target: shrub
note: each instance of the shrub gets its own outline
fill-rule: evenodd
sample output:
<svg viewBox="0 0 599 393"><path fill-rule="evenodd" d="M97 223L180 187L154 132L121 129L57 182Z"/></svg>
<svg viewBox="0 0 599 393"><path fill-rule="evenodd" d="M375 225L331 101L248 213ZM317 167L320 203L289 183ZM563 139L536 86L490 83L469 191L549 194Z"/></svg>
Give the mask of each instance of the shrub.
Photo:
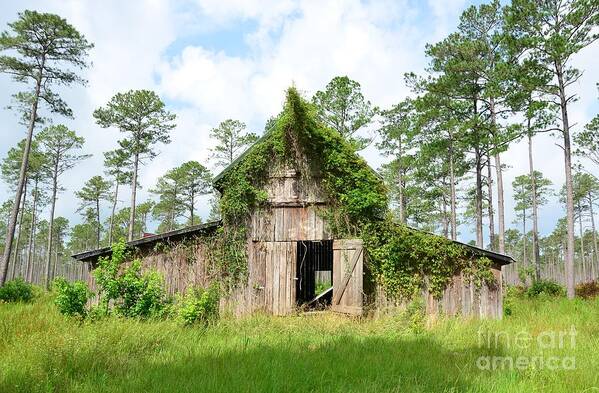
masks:
<svg viewBox="0 0 599 393"><path fill-rule="evenodd" d="M63 278L60 277L54 280L53 287L57 293L56 297L54 301L60 313L72 317L74 316L85 317L87 313L86 306L87 301L93 296L93 294L88 287L87 284L81 281L69 282Z"/></svg>
<svg viewBox="0 0 599 393"><path fill-rule="evenodd" d="M516 299L521 299L527 295L527 291L526 287L519 285L514 286L510 285L506 288L503 305L504 316L509 316L513 314L513 310Z"/></svg>
<svg viewBox="0 0 599 393"><path fill-rule="evenodd" d="M125 317L138 317L143 318L163 316L169 302L164 286L163 280L158 272L154 271L142 273L141 268L141 261L135 260L123 271L120 266L129 258L125 243L120 242L113 245L111 258L101 258L94 274L99 289L100 305L93 313L94 317L100 317L114 312Z"/></svg>
<svg viewBox="0 0 599 393"><path fill-rule="evenodd" d="M425 329L426 315L426 306L422 297L415 297L410 301L400 315L400 319L410 332L417 334L423 333Z"/></svg>
<svg viewBox="0 0 599 393"><path fill-rule="evenodd" d="M190 288L187 292L180 300L180 304L178 310L178 317L184 325L191 325L197 323L207 324L213 320L217 319L219 310L219 296L220 290L218 285L214 284L207 288L209 289L197 288Z"/></svg>
<svg viewBox="0 0 599 393"><path fill-rule="evenodd" d="M584 283L579 283L575 288L576 297L580 297L584 299L590 299L599 296L599 284L596 280Z"/></svg>
<svg viewBox="0 0 599 393"><path fill-rule="evenodd" d="M116 309L119 314L129 317L139 317L143 318L159 316L162 310L167 304L167 299L162 278L156 270L141 274L141 261L135 260L124 272L122 275L117 277L119 292Z"/></svg>
<svg viewBox="0 0 599 393"><path fill-rule="evenodd" d="M25 281L21 278L18 278L13 280L5 282L4 286L0 287L0 301L9 302L30 302L34 297L33 286Z"/></svg>
<svg viewBox="0 0 599 393"><path fill-rule="evenodd" d="M561 296L565 296L566 293L565 288L551 280L539 280L535 281L527 291L527 296L531 298L537 297L541 295L551 296L556 297Z"/></svg>

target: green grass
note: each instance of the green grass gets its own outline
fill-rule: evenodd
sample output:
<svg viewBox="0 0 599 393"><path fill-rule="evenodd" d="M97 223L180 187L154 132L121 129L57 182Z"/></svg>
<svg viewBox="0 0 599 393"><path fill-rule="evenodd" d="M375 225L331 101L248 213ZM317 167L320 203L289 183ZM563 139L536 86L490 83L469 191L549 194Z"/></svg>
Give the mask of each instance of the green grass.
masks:
<svg viewBox="0 0 599 393"><path fill-rule="evenodd" d="M0 304L0 392L287 392L382 392L599 392L599 301L535 300L517 300L512 305L513 314L501 321L443 320L423 329L415 329L407 317L393 316L378 319L355 320L332 314L276 318L260 315L241 320L225 318L216 325L206 328L185 328L172 321L145 322L113 319L81 324L58 314L47 296L31 304ZM487 355L504 356L547 356L575 357L575 370L551 370L535 367L519 370L480 371L476 364L478 357ZM573 324L577 331L575 346L543 350L535 344L527 348L516 348L513 338L524 332L534 337L544 333L570 329ZM502 332L499 346L489 349L479 343L479 332Z"/></svg>

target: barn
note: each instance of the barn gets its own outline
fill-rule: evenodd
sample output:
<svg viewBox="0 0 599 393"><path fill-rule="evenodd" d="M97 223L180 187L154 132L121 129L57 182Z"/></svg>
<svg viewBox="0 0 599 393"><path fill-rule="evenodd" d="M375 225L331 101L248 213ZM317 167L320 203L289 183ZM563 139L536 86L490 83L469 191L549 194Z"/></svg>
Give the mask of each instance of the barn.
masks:
<svg viewBox="0 0 599 393"><path fill-rule="evenodd" d="M167 291L172 295L197 286L205 287L215 280L223 283L226 290L220 305L239 316L259 311L283 316L314 307L327 307L336 312L360 315L399 306L415 294L424 297L427 313L494 318L502 317L502 267L514 261L510 257L398 225L390 219L385 187L378 175L357 155L340 135L318 121L310 104L304 101L293 87L288 90L284 109L263 137L214 179L214 186L221 194L221 220L130 241L128 245L144 269L154 269L163 274ZM99 258L110 256L111 249L107 247L73 255L91 273ZM93 289L93 279L90 273L88 282Z"/></svg>

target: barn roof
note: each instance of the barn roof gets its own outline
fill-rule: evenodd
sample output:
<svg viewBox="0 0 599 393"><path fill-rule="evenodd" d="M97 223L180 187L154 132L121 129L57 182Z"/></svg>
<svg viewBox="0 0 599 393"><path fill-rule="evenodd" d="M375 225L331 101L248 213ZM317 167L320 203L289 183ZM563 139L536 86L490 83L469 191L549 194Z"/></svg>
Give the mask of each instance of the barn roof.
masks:
<svg viewBox="0 0 599 393"><path fill-rule="evenodd" d="M130 247L149 247L160 241L177 241L194 236L199 234L208 232L217 228L222 224L220 220L217 221L209 222L159 234L138 239L125 243ZM72 258L81 261L85 261L110 255L112 251L111 247L104 247L99 249L82 252L72 255Z"/></svg>
<svg viewBox="0 0 599 393"><path fill-rule="evenodd" d="M160 241L177 241L213 230L220 226L222 223L220 220L203 224L188 227L131 241L126 244L130 247L149 247ZM477 255L486 257L502 265L506 265L516 261L511 256L502 254L457 241L452 241L455 243L465 247ZM80 261L94 260L100 257L110 256L111 252L111 247L104 247L99 249L87 251L72 255L73 258ZM415 228L409 228L416 231L422 231ZM428 233L433 236L440 236L432 233Z"/></svg>

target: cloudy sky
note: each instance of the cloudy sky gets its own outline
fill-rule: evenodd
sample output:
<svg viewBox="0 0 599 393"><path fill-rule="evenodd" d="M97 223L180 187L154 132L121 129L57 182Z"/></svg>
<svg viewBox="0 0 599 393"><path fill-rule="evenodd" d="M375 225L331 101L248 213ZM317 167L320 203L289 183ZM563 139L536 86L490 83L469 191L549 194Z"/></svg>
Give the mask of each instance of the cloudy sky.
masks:
<svg viewBox="0 0 599 393"><path fill-rule="evenodd" d="M410 71L421 72L426 65L423 46L440 40L454 29L461 11L472 3L465 0L380 1L200 0L130 0L79 1L59 0L31 1L0 1L0 29L4 30L7 23L17 18L17 12L27 9L56 13L64 17L96 45L90 55L93 66L83 75L89 82L87 86L70 88L62 94L75 111L75 120L61 120L87 139L85 150L94 156L65 175L62 182L65 189L58 202L57 214L65 216L74 224L81 220L75 212L77 202L73 195L86 179L102 172L102 152L115 148L119 133L113 129L100 129L91 118L93 110L107 102L114 93L139 88L154 89L178 117L171 144L160 148L162 154L141 170L142 202L147 196L147 191L166 170L191 159L207 164L211 143L208 131L226 118L242 120L253 131L260 133L267 118L280 111L286 87L294 84L309 97L336 75L347 75L361 83L365 96L378 106L387 107L403 99L410 93L403 82L403 74ZM581 99L571 106L571 116L577 130L598 112L597 91L599 47L597 43L579 54L573 61L586 72L575 87ZM543 135L535 139L537 167L554 182L556 190L563 184L563 158L556 139ZM0 158L26 134L14 114L5 109L0 109L2 143ZM504 154L503 161L508 167L505 182L509 186L514 177L527 171L527 146L521 141ZM563 210L555 197L542 210L541 232L550 232ZM0 74L0 108L10 103L10 95L22 87ZM377 167L385 160L372 149L362 153L372 166ZM507 187L507 223L514 219L511 187ZM8 186L3 183L0 187L0 199L5 200L12 196ZM468 228L461 228L461 240L471 240L473 235ZM200 212L206 217L208 209L204 206ZM596 172L588 163L584 163L588 170ZM128 204L124 195L121 206Z"/></svg>

